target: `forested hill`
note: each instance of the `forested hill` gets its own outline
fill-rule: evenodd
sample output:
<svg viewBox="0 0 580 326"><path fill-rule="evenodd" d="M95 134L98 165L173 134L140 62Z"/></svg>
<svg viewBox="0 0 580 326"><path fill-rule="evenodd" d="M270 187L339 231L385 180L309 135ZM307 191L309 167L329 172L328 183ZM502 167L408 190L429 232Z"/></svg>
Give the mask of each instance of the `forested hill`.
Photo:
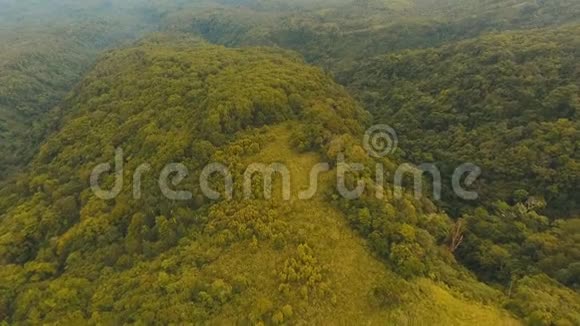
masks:
<svg viewBox="0 0 580 326"><path fill-rule="evenodd" d="M577 129L578 86L577 65L578 1L559 0L551 2L501 1L400 1L396 2L358 1L348 4L328 4L302 11L269 9L249 4L235 8L215 8L198 11L184 11L166 16L166 28L199 34L213 42L230 46L241 46L255 44L273 45L298 51L310 62L326 68L340 82L353 90L361 102L371 110L379 122L397 124L403 134L413 135L415 144L406 143L404 156L415 163L442 162L448 170L458 162L468 159L481 163L488 176L482 183L482 200L489 203L498 198L512 204L536 196L545 198L551 216L574 216L578 204ZM427 84L419 91L427 94L425 101L437 100L435 92L450 91L441 112L425 115L417 94L397 93L405 82ZM382 71L381 64L413 65L401 71L402 77ZM435 137L434 124L445 126L462 134L445 133L443 137ZM408 96L416 96L409 106L414 109L401 109ZM400 58L381 63L382 55L393 52L392 58ZM455 215L460 214L460 205L447 205ZM423 127L431 136L426 142L423 138ZM418 48L429 48L422 51L404 51ZM388 103L400 95L398 103ZM401 118L414 122L398 123Z"/></svg>
<svg viewBox="0 0 580 326"><path fill-rule="evenodd" d="M294 55L277 50L261 49L230 50L206 45L197 40L169 43L162 37L150 40L139 46L108 54L68 101L63 127L44 144L29 170L11 186L3 189L0 207L7 212L0 221L0 274L0 317L11 322L93 322L111 324L128 323L207 321L227 306L245 311L241 317L251 321L289 318L308 311L307 300L302 304L294 298L302 285L316 302L325 302L331 295L322 263L318 261L306 237L296 237L286 217L291 211L281 203L262 201L246 201L218 204L198 210L204 201L171 202L160 193L155 178L148 178L143 187L145 192L143 200L133 200L130 183L125 184L126 193L108 202L95 197L88 185L88 176L96 164L113 160L116 147L122 147L129 160L126 173L144 163L151 163L156 175L167 162L183 162L198 176L202 166L214 159L229 165L234 171L251 155L258 155L273 136L282 137L280 133L254 132L236 136L237 132L290 120L304 120L293 129L307 128L318 135L312 143L313 148L320 148L338 134L360 132L359 121L364 113L345 92L318 69L306 66ZM257 262L237 264L238 273L227 265L245 257L234 253L250 245L249 258ZM277 274L295 268L305 271L295 279L285 280ZM192 177L182 185L199 195L199 186ZM277 290L285 284L289 291L286 297ZM281 137L283 148L289 145L287 138ZM251 256L259 248L258 254L267 256ZM256 268L259 272L243 269Z"/></svg>
<svg viewBox="0 0 580 326"><path fill-rule="evenodd" d="M353 69L350 87L374 115L378 122L389 123L399 131L405 156L412 162L437 162L449 174L461 162L471 162L480 165L484 173L479 186L483 203L500 199L511 203L524 202L530 198L543 198L556 215L570 216L578 212L580 175L580 64L580 25L557 29L495 34L434 49L399 52L379 57L362 63Z"/></svg>
<svg viewBox="0 0 580 326"><path fill-rule="evenodd" d="M571 288L578 289L578 230L578 214L580 174L580 90L580 26L572 25L560 28L498 33L430 49L399 51L362 62L351 71L349 88L373 114L377 123L388 123L398 131L402 157L413 162L435 162L448 177L459 164L470 162L480 166L483 174L477 184L479 199L475 202L461 202L449 197L443 199L446 211L455 215L465 228L464 241L455 254L456 258L486 282L503 284L508 288L523 276L543 272ZM547 214L552 218L543 217L536 212Z"/></svg>
<svg viewBox="0 0 580 326"><path fill-rule="evenodd" d="M0 209L6 212L0 221L0 319L13 323L205 323L319 323L408 321L411 314L417 323L461 321L466 312L475 323L517 324L513 317L499 307L502 293L478 282L438 247L445 242L445 234L429 235L427 230L448 229L452 222L444 215L433 215L433 206L413 200L411 195L387 205L401 208L401 213L389 216L397 222L380 230L390 233L392 238L382 244L399 248L392 255L379 258L372 255L359 235L351 229L343 207L336 207L327 196L333 191L329 181L315 198L307 201L260 200L258 182L254 200L210 201L202 198L197 180L202 167L209 162L221 162L231 169L237 181L250 162L283 162L298 182L293 189L304 189L309 168L329 156L339 147L356 143L366 114L345 91L320 70L306 65L292 53L265 48L229 49L208 45L196 39L155 36L139 45L107 54L67 102L62 126L43 146L29 168L0 193ZM95 197L88 184L90 171L99 163L115 161L115 148L123 148L125 183L119 196L107 201ZM179 185L194 194L190 201L172 201L161 195L156 179L166 162L183 162L192 174ZM578 303L566 289L541 281L542 285L562 296L562 311L551 307L550 318L576 320L567 310ZM143 163L151 164L151 175L144 176L142 199L134 199L131 181L134 170ZM425 266L417 266L417 254L430 261L430 277ZM529 279L521 291L536 287L537 280ZM408 248L422 245L425 250L408 255ZM357 144L347 154L360 156L361 147ZM388 220L377 216L376 226Z"/></svg>
<svg viewBox="0 0 580 326"><path fill-rule="evenodd" d="M400 323L464 323L518 325L516 318L537 321L576 323L580 304L577 295L544 274L560 270L546 270L536 261L514 260L514 268L527 261L535 270L512 283L510 295L479 282L454 259L448 245L456 224L426 199L416 200L411 193L378 201L370 195L353 202L337 200L331 175L323 176L318 195L309 200L282 201L277 192L273 201L262 198L259 181L254 186L254 199L241 198L239 181L249 163L284 163L292 174L294 191L307 188L309 168L326 159L334 165L338 150L368 166L360 176L366 178L375 161L366 155L358 138L367 115L345 90L319 69L306 65L294 53L268 48L227 49L184 36L157 35L128 48L108 53L63 105L65 114L56 133L48 138L27 170L0 191L0 211L6 212L0 221L0 319L13 323L219 323ZM111 200L99 199L89 187L90 173L98 163L115 162L116 147L123 149L124 183L118 196ZM208 162L219 162L228 167L237 181L233 200L211 201L200 194L199 177L201 170ZM157 177L167 162L182 162L191 174L178 187L193 193L189 201L168 200L159 189ZM503 206L501 212L535 226L537 213ZM135 198L132 175L144 163L151 164L143 179L141 196ZM549 236L555 241L566 241L566 224L557 230L536 228L534 234ZM549 246L543 253L548 259L561 253ZM113 173L102 179L103 184L113 185ZM223 190L220 179L211 180L212 187ZM541 304L530 297L542 296Z"/></svg>
<svg viewBox="0 0 580 326"><path fill-rule="evenodd" d="M580 175L580 57L580 0L294 0L142 0L34 1L0 0L0 259L0 325L168 324L313 325L580 325L580 217L578 212ZM443 173L443 199L435 201L428 191L412 192L411 170L400 186L391 184L396 171L406 163L435 163ZM484 172L470 188L480 194L476 201L461 201L453 195L450 175L459 164L476 163ZM398 148L384 158L374 157L365 142L365 131L373 124L394 126ZM255 163L283 165L290 176L288 200L284 200L284 178L273 177L272 199L262 189L267 176L254 175L246 197L244 183L246 168ZM340 181L348 188L365 183L366 189L358 199L346 200ZM117 195L105 200L93 189L96 182L104 189L120 188ZM200 183L204 167L215 168L205 190ZM232 174L234 195L228 197L224 168ZM308 200L299 196L317 180L317 192ZM112 168L95 181L92 173L108 162ZM330 171L314 176L312 169L326 162ZM416 180L431 188L419 169L412 169ZM337 171L354 167L343 179ZM162 29L141 39L139 34ZM207 187L218 191L208 196Z"/></svg>

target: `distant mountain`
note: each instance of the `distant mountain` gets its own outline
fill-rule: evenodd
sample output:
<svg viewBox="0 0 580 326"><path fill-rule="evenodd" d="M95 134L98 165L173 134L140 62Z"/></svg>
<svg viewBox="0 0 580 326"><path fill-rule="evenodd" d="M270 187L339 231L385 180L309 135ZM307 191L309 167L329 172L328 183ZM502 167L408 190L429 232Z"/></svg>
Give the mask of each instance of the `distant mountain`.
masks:
<svg viewBox="0 0 580 326"><path fill-rule="evenodd" d="M249 4L229 7L191 8L185 6L182 10L169 12L164 18L166 29L197 33L212 42L229 46L266 45L292 49L303 54L308 62L322 66L335 74L340 82L347 82L349 69L359 62L381 54L407 49L425 48L442 45L448 42L466 39L492 32L551 27L580 22L580 3L576 0L534 1L517 0L493 1L471 0L467 1L434 0L430 1L384 1L322 2L318 6L292 10L278 6L262 6Z"/></svg>

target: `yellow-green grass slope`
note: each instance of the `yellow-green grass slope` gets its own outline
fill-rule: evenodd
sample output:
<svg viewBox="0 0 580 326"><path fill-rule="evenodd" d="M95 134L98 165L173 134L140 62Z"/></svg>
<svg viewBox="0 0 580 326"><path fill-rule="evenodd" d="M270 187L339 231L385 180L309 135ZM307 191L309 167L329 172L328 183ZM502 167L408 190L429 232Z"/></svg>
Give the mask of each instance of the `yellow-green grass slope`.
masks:
<svg viewBox="0 0 580 326"><path fill-rule="evenodd" d="M303 238L312 250L312 255L323 268L323 282L328 285L329 293L326 297L305 299L299 288L297 295L291 295L289 300L280 299L280 268L288 258L296 255L296 247L290 246L278 251L270 242L248 242L237 244L229 252L218 259L209 270L213 273L236 271L245 275L252 275L259 287L251 292L250 297L255 304L265 299L283 312L283 304L289 304L300 313L289 320L290 324L298 323L342 325L349 324L382 325L520 325L518 321L501 309L462 298L452 292L445 286L424 278L404 281L370 253L365 241L349 227L344 214L330 204L324 195L336 180L336 170L321 175L321 184L317 194L313 199L301 200L296 197L299 192L308 189L310 182L308 178L311 168L324 160L316 153L300 153L293 149L291 143L293 124L285 124L268 129L266 136L269 141L263 150L247 160L248 164L259 162L267 164L282 163L289 168L292 182L292 199L284 209L286 213L281 218L299 238ZM373 291L384 282L398 284L400 288L392 288L402 299L400 304L386 309L373 300ZM220 324L237 322L248 310L236 305L228 305L211 321ZM282 182L278 179L273 188L279 191Z"/></svg>

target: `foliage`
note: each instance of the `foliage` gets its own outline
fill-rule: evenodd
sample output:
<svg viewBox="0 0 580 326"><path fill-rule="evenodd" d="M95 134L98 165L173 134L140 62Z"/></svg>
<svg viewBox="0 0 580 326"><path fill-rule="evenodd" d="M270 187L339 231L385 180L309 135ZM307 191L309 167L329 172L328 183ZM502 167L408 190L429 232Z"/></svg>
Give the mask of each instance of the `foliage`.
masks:
<svg viewBox="0 0 580 326"><path fill-rule="evenodd" d="M518 204L511 207L505 203L501 202L496 204L493 214L482 208L477 209L474 214L466 217L467 229L464 243L457 252L461 260L484 280L492 282L499 282L508 286L510 282L525 275L532 275L543 272L571 288L577 289L579 285L578 263L578 235L580 231L578 219L559 220L551 222L549 218L539 215L530 204Z"/></svg>
<svg viewBox="0 0 580 326"><path fill-rule="evenodd" d="M256 153L265 142L264 137L251 132L255 128L297 119L306 129L311 123L321 127L320 147L338 134L360 132L359 120L366 116L344 90L318 69L304 65L295 55L279 50L252 48L240 50L211 46L195 39L157 35L128 48L108 53L67 100L61 128L44 143L28 170L2 190L1 205L6 211L0 222L0 260L3 270L12 271L0 280L3 319L14 322L97 322L106 323L149 322L178 323L187 320L205 321L238 295L246 286L235 274L214 279L200 270L218 258L220 252L239 243L270 241L282 250L285 243L292 243L286 223L280 219L289 209L259 201L225 202L209 205L199 202L170 202L156 189L157 181L147 177L143 183L143 200L131 198L131 185L126 181L123 193L114 200L104 201L95 197L88 185L90 171L100 162L113 160L114 147L122 147L126 156L126 178L142 163L149 163L156 172L168 162L184 162L198 171L213 157L239 172L244 157ZM327 292L321 282L322 271L310 246L299 244L296 265L289 259L287 269L299 269L298 280L289 279L287 287ZM293 314L282 300L277 310L266 309L250 319L270 318L279 322ZM181 185L199 194L198 186L190 179ZM159 301L159 296L172 299Z"/></svg>
<svg viewBox="0 0 580 326"><path fill-rule="evenodd" d="M351 70L357 63L388 52L414 48L424 48L441 45L448 42L475 37L489 32L555 26L578 21L580 6L576 0L536 1L532 3L522 0L482 1L478 0L460 1L437 0L433 1L406 0L394 1L366 0L348 1L318 1L309 5L293 1L294 7L281 5L279 1L245 1L238 6L185 9L170 13L164 21L165 29L197 33L212 42L232 46L259 45L277 46L298 51L310 62L326 68L334 73L341 82L347 83L352 75Z"/></svg>
<svg viewBox="0 0 580 326"><path fill-rule="evenodd" d="M512 298L507 304L510 309L517 312L520 316L524 317L527 324L532 325L577 325L580 321L580 316L578 312L580 308L580 301L576 292L571 291L544 275L538 275L536 276L527 276L517 281L514 287Z"/></svg>
<svg viewBox="0 0 580 326"><path fill-rule="evenodd" d="M35 324L518 324L501 306L531 325L574 325L579 323L579 221L577 217L578 143L578 2L571 0L539 1L425 1L333 0L316 2L243 0L205 1L48 1L42 5L10 0L0 0L0 27L19 32L0 32L0 127L0 180L11 174L0 187L0 323ZM447 195L438 207L427 198L415 198L403 188L403 197L386 188L381 200L373 193L381 187L373 168L380 162L390 177L402 160L438 163L447 177L460 162L471 161L485 169L477 188L483 200L470 206ZM299 182L292 190L306 188L308 169L321 159L331 163L332 171L322 177L319 193L309 201L264 198L259 175L253 178L252 200L243 199L241 180L248 163L284 163ZM304 63L299 54L284 49L296 50L310 62L330 70L374 114L376 121L393 125L401 137L400 149L392 158L370 159L358 139L370 117L328 73ZM102 201L89 188L90 171L99 163L113 162L117 148L123 149L124 182L120 196ZM212 161L222 163L232 171L235 195L229 201L204 198L198 182L201 169ZM362 178L370 186L360 200L342 200L332 182L339 154L366 167L345 180L350 187ZM169 200L160 192L157 177L166 163L183 162L190 175L175 187L193 192L190 201ZM121 50L101 51L135 35L136 28L154 29L161 21L166 34L155 34ZM151 167L143 176L141 199L132 197L133 172L146 163ZM101 60L65 98L65 94L92 64L100 51ZM209 184L224 193L223 179L213 176ZM115 176L106 174L101 185L111 186ZM522 32L504 31L532 27L545 28ZM45 27L59 16L61 24ZM212 42L233 47L210 45L197 34ZM246 45L275 46L249 49Z"/></svg>
<svg viewBox="0 0 580 326"><path fill-rule="evenodd" d="M577 186L580 182L580 166L577 146L580 142L578 115L578 66L579 28L575 26L554 30L496 34L435 49L401 52L379 57L358 67L351 88L355 89L379 122L389 123L398 131L405 158L413 162L435 162L442 169L445 179L449 180L455 168L467 161L482 167L483 174L477 187L483 204L499 199L513 203L532 197L544 197L550 210L563 213L577 209L578 199Z"/></svg>
<svg viewBox="0 0 580 326"><path fill-rule="evenodd" d="M2 0L0 4L0 78L0 182L24 166L33 157L44 138L53 131L62 113L59 106L67 94L91 67L102 51L133 38L152 27L151 16L114 6L108 8L106 0L84 1L78 8L73 1L48 1L42 4L23 1Z"/></svg>

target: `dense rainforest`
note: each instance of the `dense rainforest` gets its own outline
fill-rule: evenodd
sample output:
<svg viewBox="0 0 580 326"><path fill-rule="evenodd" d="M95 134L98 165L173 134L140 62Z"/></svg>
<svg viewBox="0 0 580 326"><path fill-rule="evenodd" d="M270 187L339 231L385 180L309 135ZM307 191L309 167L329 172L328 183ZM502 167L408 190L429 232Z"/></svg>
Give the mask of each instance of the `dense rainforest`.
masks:
<svg viewBox="0 0 580 326"><path fill-rule="evenodd" d="M224 0L46 1L0 0L0 261L0 325L237 324L245 325L344 324L443 325L580 325L580 122L580 1L470 0L349 0L305 1ZM443 196L417 196L408 178L399 189L392 177L402 165L436 165L443 177ZM397 133L398 148L380 159L368 152L363 135L372 125L390 125ZM483 173L469 188L479 194L476 200L459 199L450 181L455 168L464 163L476 164ZM272 198L262 190L266 175L250 176L249 196L246 192L246 169L254 163L283 165L292 182L275 175ZM359 164L344 181L351 189L363 180L368 186L357 199L347 199L337 180L345 161ZM105 162L111 168L98 179L104 189L118 188L116 196L104 198L95 192L93 172ZM311 167L328 162L328 171L319 174L318 191L307 200L299 194L313 184ZM179 199L169 196L161 181L164 175L183 196ZM219 166L204 187L205 167ZM212 199L207 196L207 186L218 191ZM433 181L426 170L423 184Z"/></svg>
<svg viewBox="0 0 580 326"><path fill-rule="evenodd" d="M462 162L471 162L480 166L485 173L479 188L482 199L487 202L499 199L513 203L523 202L532 197L542 198L550 208L565 215L570 212L578 212L580 201L578 186L580 182L580 120L580 64L580 25L544 31L514 32L495 34L434 49L397 52L370 60L352 70L352 83L348 86L355 91L378 121L391 123L399 132L405 157L414 162L437 162L449 173Z"/></svg>

